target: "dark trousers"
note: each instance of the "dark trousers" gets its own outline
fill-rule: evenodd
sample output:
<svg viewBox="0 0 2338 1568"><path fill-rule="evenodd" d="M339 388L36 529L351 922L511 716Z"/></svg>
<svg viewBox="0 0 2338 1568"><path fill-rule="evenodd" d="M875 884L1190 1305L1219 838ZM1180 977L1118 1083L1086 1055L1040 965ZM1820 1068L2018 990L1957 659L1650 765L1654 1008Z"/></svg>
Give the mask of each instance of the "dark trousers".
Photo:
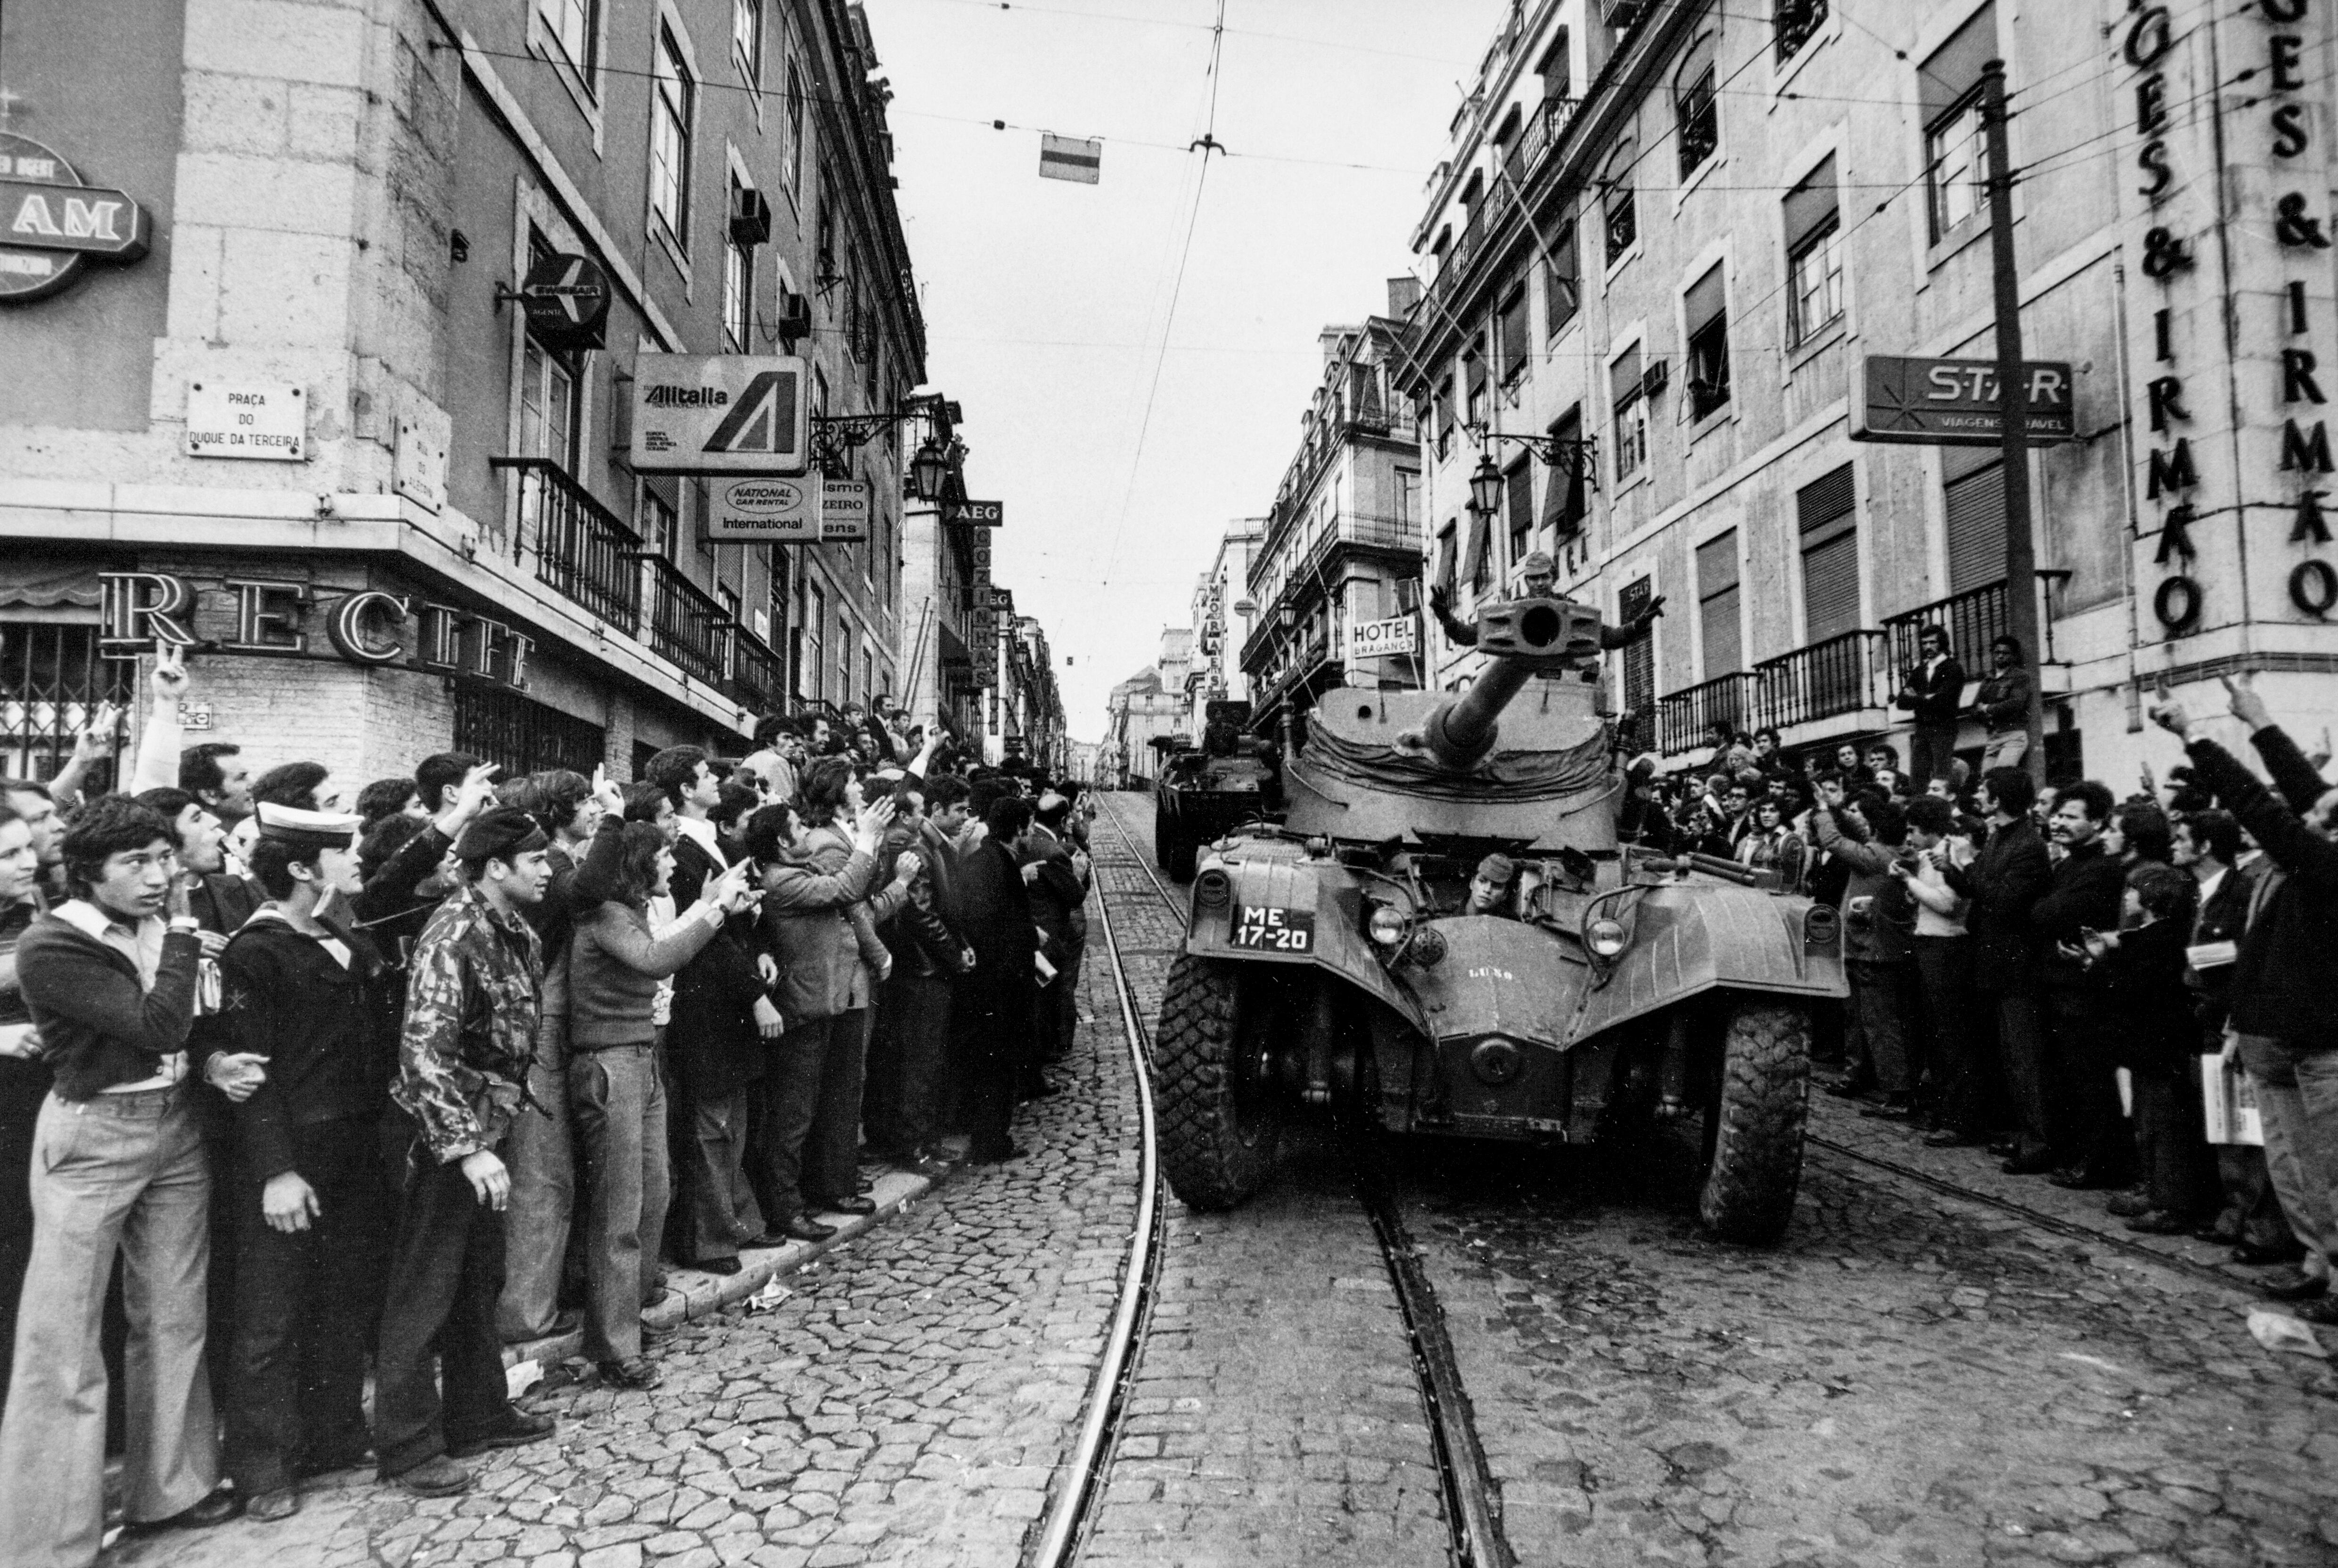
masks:
<svg viewBox="0 0 2338 1568"><path fill-rule="evenodd" d="M1912 943L1923 1000L1925 1093L1946 1125L1964 1136L1978 1136L1985 1127L1988 1078L1986 1061L1976 1049L1977 1033L1970 1024L1978 999L1972 990L1972 960L1969 937L1918 936Z"/></svg>
<svg viewBox="0 0 2338 1568"><path fill-rule="evenodd" d="M862 1007L838 1015L831 1024L813 1121L803 1145L801 1184L808 1205L818 1209L823 1200L851 1198L857 1194L861 1103L871 1018L869 1010Z"/></svg>
<svg viewBox="0 0 2338 1568"><path fill-rule="evenodd" d="M810 1187L806 1169L811 1158L808 1146L822 1097L826 1073L845 1020L865 1018L865 1011L841 1015L793 1021L781 1037L767 1047L749 1168L756 1199L766 1226L774 1230L804 1212L808 1190L821 1197L850 1196L857 1179L841 1193L819 1192Z"/></svg>
<svg viewBox="0 0 2338 1568"><path fill-rule="evenodd" d="M757 1234L760 1225L747 1185L755 1098L770 1088L768 1076L716 1095L685 1087L676 1097L677 1112L669 1125L679 1124L680 1139L674 1145L683 1195L678 1249L686 1263L735 1257L739 1243Z"/></svg>
<svg viewBox="0 0 2338 1568"><path fill-rule="evenodd" d="M953 987L948 975L916 975L899 969L885 987L869 1044L862 1107L862 1123L869 1150L882 1158L906 1159L933 1142L938 1132Z"/></svg>
<svg viewBox="0 0 2338 1568"><path fill-rule="evenodd" d="M35 1126L52 1074L39 1063L13 1058L0 1058L0 1409L5 1409L11 1357L5 1352L15 1345L17 1308L31 1255L34 1237L31 1180Z"/></svg>
<svg viewBox="0 0 2338 1568"><path fill-rule="evenodd" d="M2160 1074L2138 1070L2131 1073L2135 1117L2135 1143L2153 1208L2196 1220L2214 1212L2217 1190L2215 1161L2205 1140L2205 1117L2196 1072Z"/></svg>
<svg viewBox="0 0 2338 1568"><path fill-rule="evenodd" d="M1920 723L1915 726L1911 740L1910 775L1919 787L1931 779L1950 777L1958 730L1957 723L1952 721L1943 724Z"/></svg>
<svg viewBox="0 0 2338 1568"><path fill-rule="evenodd" d="M987 995L993 1004L971 1010L955 1030L958 1075L957 1095L960 1114L970 1135L969 1152L977 1156L1002 1152L1010 1145L1009 1129L1017 1099L1018 1077L1030 1049L1031 1008L1028 1002L1009 993L1003 1006Z"/></svg>
<svg viewBox="0 0 2338 1568"><path fill-rule="evenodd" d="M496 1318L505 1271L505 1216L479 1200L457 1161L439 1162L418 1148L418 1168L406 1184L394 1242L379 1335L376 1377L375 1436L381 1478L390 1479L444 1454L448 1447L488 1435L507 1424L511 1416ZM433 1366L434 1348L444 1385L443 1402Z"/></svg>
<svg viewBox="0 0 2338 1568"><path fill-rule="evenodd" d="M1910 967L1906 963L1877 963L1854 959L1846 964L1850 991L1847 1049L1856 1073L1863 1062L1881 1091L1902 1096L1914 1089L1919 1067L1912 1047Z"/></svg>
<svg viewBox="0 0 2338 1568"><path fill-rule="evenodd" d="M1085 942L1075 942L1067 946L1066 955L1057 976L1040 992L1040 1010L1044 1029L1042 1046L1046 1060L1060 1060L1068 1055L1073 1044L1077 1024L1076 1000Z"/></svg>
<svg viewBox="0 0 2338 1568"><path fill-rule="evenodd" d="M2092 989L2072 985L2049 985L2047 995L2052 1083L2060 1114L2062 1138L2058 1150L2067 1160L2107 1179L2125 1179L2136 1167L2135 1144L2121 1109L2116 1076L2118 1053L2115 1024L2106 1017L2103 997Z"/></svg>
<svg viewBox="0 0 2338 1568"><path fill-rule="evenodd" d="M382 1302L381 1273L389 1240L389 1211L368 1126L362 1122L332 1122L300 1128L296 1142L297 1170L316 1192L319 1212L306 1231L279 1233L262 1217L260 1181L240 1178L231 1186L238 1295L230 1396L226 1406L228 1469L245 1497L290 1485L302 1465L348 1460L367 1447L367 1429L361 1400L366 1342Z"/></svg>
<svg viewBox="0 0 2338 1568"><path fill-rule="evenodd" d="M2046 1032L2038 993L2029 985L1982 995L1995 1026L1997 1054L2008 1093L2016 1138L2015 1159L2033 1162L2055 1152L2057 1129L2049 1095Z"/></svg>

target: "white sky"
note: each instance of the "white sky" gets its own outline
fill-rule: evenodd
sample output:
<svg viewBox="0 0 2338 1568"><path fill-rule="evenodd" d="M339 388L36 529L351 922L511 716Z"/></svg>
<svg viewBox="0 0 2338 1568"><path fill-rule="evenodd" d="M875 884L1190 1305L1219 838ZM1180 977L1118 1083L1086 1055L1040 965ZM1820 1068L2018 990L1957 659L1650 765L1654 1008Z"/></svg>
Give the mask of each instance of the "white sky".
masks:
<svg viewBox="0 0 2338 1568"><path fill-rule="evenodd" d="M992 576L1047 630L1074 738L1100 737L1109 687L1154 661L1162 626L1187 623L1191 590L1229 519L1264 514L1297 442L1300 416L1320 376L1319 328L1385 310L1385 280L1411 268L1408 242L1460 92L1506 8L1506 0L1227 0L1214 133L1233 156L1212 159L1165 356L1156 352L1200 155L1184 151L1204 124L1213 0L1056 0L1002 7L994 0L867 0L883 74L891 82L899 200L929 330L928 385L964 404L969 494L1006 503ZM1037 177L1039 132L1104 139L1102 181L1095 187ZM1140 461L1135 450L1156 361L1161 371Z"/></svg>

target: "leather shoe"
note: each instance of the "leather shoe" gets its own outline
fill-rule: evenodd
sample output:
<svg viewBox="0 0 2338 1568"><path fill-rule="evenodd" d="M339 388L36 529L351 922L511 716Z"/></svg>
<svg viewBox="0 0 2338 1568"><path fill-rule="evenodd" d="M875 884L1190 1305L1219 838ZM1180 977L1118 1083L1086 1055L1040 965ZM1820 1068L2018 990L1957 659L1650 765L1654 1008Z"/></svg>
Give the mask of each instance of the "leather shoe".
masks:
<svg viewBox="0 0 2338 1568"><path fill-rule="evenodd" d="M2300 1270L2292 1269L2285 1275L2265 1282L2258 1287L2259 1294L2270 1299L2282 1300L2305 1300L2327 1295L2328 1282L2325 1277L2308 1275Z"/></svg>
<svg viewBox="0 0 2338 1568"><path fill-rule="evenodd" d="M1990 1139L1986 1146L1989 1153L2001 1159L2009 1158L2017 1153L2019 1147L2018 1139L2007 1137Z"/></svg>
<svg viewBox="0 0 2338 1568"><path fill-rule="evenodd" d="M2106 1212L2113 1217L2130 1219L2145 1216L2154 1211L2154 1206L2147 1193L2137 1191L2127 1191L2115 1194L2106 1203Z"/></svg>
<svg viewBox="0 0 2338 1568"><path fill-rule="evenodd" d="M470 1470L442 1455L386 1479L411 1493L423 1497L442 1497L455 1495L469 1489L474 1478Z"/></svg>
<svg viewBox="0 0 2338 1568"><path fill-rule="evenodd" d="M1915 1114L1912 1105L1903 1098L1888 1096L1882 1103L1864 1107L1858 1113L1863 1119L1904 1122L1910 1121Z"/></svg>
<svg viewBox="0 0 2338 1568"><path fill-rule="evenodd" d="M141 1533L179 1529L211 1527L231 1520L243 1512L243 1499L231 1489L221 1487L214 1490L194 1504L174 1514L157 1521L135 1523L132 1527Z"/></svg>
<svg viewBox="0 0 2338 1568"><path fill-rule="evenodd" d="M2124 1182L2117 1181L2107 1174L2079 1164L2055 1171L2048 1175L2049 1183L2062 1189L2078 1191L2097 1191L2124 1186Z"/></svg>
<svg viewBox="0 0 2338 1568"><path fill-rule="evenodd" d="M792 1217L780 1228L780 1233L792 1240L811 1242L824 1241L832 1238L837 1232L837 1229L810 1219L808 1214L800 1214Z"/></svg>
<svg viewBox="0 0 2338 1568"><path fill-rule="evenodd" d="M1930 1134L1923 1139L1923 1146L1930 1148L1943 1148L1977 1146L1983 1141L1951 1129L1943 1129Z"/></svg>
<svg viewBox="0 0 2338 1568"><path fill-rule="evenodd" d="M502 1426L458 1444L449 1443L447 1455L457 1459L474 1456L490 1450L521 1447L549 1438L556 1432L557 1422L553 1416L533 1414L513 1407Z"/></svg>
<svg viewBox="0 0 2338 1568"><path fill-rule="evenodd" d="M2338 1325L2338 1299L2325 1296L2302 1302L2294 1308L2295 1316L2307 1322L2325 1326Z"/></svg>
<svg viewBox="0 0 2338 1568"><path fill-rule="evenodd" d="M729 1276L737 1274L742 1269L741 1259L734 1256L702 1259L691 1266L701 1271L719 1276Z"/></svg>
<svg viewBox="0 0 2338 1568"><path fill-rule="evenodd" d="M288 1485L262 1492L251 1497L245 1509L246 1516L262 1523L276 1523L296 1514L300 1509L301 1496L297 1487Z"/></svg>
<svg viewBox="0 0 2338 1568"><path fill-rule="evenodd" d="M2193 1220L2169 1210L2154 1210L2127 1220L2126 1230L2138 1234L2169 1236L2185 1234L2192 1228Z"/></svg>
<svg viewBox="0 0 2338 1568"><path fill-rule="evenodd" d="M2294 1261L2303 1255L2303 1248L2293 1240L2287 1243L2265 1246L2244 1240L2233 1247L2230 1256L2232 1261L2247 1266L2259 1266Z"/></svg>
<svg viewBox="0 0 2338 1568"><path fill-rule="evenodd" d="M1869 1092L1872 1085L1851 1075L1832 1081L1823 1085L1824 1091L1831 1095L1840 1098L1854 1099L1863 1098Z"/></svg>
<svg viewBox="0 0 2338 1568"><path fill-rule="evenodd" d="M1999 1169L2005 1173L2019 1175L2043 1175L2055 1171L2057 1168L2052 1155L2048 1153L2024 1158L2019 1156L2004 1161Z"/></svg>
<svg viewBox="0 0 2338 1568"><path fill-rule="evenodd" d="M848 1198L806 1198L808 1211L860 1216L874 1215L877 1206L870 1199L857 1195Z"/></svg>
<svg viewBox="0 0 2338 1568"><path fill-rule="evenodd" d="M645 1357L637 1356L618 1360L600 1362L598 1368L603 1385L609 1387L634 1390L644 1390L656 1387L662 1381L662 1371Z"/></svg>

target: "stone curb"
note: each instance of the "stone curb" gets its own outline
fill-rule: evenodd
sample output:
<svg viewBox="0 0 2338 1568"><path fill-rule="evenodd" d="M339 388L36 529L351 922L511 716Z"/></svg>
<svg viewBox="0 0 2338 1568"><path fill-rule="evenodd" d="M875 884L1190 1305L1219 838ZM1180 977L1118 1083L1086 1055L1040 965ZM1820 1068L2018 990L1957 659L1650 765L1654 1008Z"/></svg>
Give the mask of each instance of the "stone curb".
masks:
<svg viewBox="0 0 2338 1568"><path fill-rule="evenodd" d="M712 1315L752 1297L772 1279L791 1275L827 1252L871 1230L950 1178L932 1179L899 1171L879 1176L869 1198L878 1207L869 1216L825 1215L824 1220L838 1225L837 1235L820 1242L792 1242L779 1250L741 1250L742 1267L735 1275L716 1275L684 1267L673 1269L667 1277L666 1292L659 1305L643 1315L645 1328L666 1330ZM534 1360L546 1373L562 1362L583 1355L583 1335L579 1329L506 1346L502 1353L506 1369Z"/></svg>

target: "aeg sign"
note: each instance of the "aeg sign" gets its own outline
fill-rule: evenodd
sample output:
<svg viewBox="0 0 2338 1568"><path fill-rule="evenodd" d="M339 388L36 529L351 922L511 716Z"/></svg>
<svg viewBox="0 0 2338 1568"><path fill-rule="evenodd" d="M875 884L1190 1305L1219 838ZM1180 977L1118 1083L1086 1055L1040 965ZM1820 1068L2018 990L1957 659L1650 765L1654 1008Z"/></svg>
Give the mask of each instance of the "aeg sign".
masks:
<svg viewBox="0 0 2338 1568"><path fill-rule="evenodd" d="M768 477L796 477L807 473L810 421L804 362L799 358L642 354L634 365L631 465L637 472Z"/></svg>

